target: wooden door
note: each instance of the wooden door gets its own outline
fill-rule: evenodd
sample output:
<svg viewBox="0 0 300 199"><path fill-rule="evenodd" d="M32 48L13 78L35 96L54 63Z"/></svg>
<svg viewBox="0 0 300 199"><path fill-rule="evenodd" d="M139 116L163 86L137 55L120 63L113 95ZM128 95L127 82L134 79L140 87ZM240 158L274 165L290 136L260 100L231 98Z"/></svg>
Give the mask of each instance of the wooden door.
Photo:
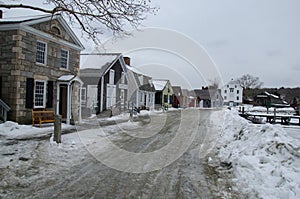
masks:
<svg viewBox="0 0 300 199"><path fill-rule="evenodd" d="M68 106L67 97L67 90L68 90L66 85L61 85L59 89L60 89L59 104L59 113L62 117L62 119L66 119L67 117L67 104Z"/></svg>

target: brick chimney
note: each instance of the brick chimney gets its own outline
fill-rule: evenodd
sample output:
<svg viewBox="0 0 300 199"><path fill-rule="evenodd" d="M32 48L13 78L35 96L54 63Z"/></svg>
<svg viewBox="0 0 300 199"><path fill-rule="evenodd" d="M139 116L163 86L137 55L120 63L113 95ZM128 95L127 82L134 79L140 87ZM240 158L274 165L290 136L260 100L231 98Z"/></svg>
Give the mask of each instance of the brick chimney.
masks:
<svg viewBox="0 0 300 199"><path fill-rule="evenodd" d="M130 57L123 57L124 59L125 64L129 65L130 67Z"/></svg>

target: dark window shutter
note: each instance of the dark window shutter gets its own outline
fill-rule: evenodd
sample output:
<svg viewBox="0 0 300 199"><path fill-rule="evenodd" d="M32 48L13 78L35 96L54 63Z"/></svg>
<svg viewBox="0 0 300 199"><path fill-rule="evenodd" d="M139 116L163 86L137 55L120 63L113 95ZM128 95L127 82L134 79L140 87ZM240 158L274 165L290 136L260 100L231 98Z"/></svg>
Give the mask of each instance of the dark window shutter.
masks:
<svg viewBox="0 0 300 199"><path fill-rule="evenodd" d="M0 100L2 97L2 77L0 75Z"/></svg>
<svg viewBox="0 0 300 199"><path fill-rule="evenodd" d="M47 86L47 99L46 108L53 108L53 81L48 81Z"/></svg>
<svg viewBox="0 0 300 199"><path fill-rule="evenodd" d="M33 108L34 92L34 79L32 78L27 78L26 85L26 102L25 107L28 108Z"/></svg>

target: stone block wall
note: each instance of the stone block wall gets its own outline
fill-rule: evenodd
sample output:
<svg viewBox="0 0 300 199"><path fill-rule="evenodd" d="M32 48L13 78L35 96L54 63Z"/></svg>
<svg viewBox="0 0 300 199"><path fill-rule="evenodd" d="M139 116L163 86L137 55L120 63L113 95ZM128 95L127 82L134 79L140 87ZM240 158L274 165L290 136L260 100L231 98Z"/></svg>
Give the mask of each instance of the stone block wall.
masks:
<svg viewBox="0 0 300 199"><path fill-rule="evenodd" d="M26 98L26 82L27 78L32 78L41 80L54 81L53 100L53 111L56 106L56 82L59 76L70 74L77 74L79 70L80 51L78 51L56 43L48 41L43 38L21 30L10 30L8 31L0 31L0 74L2 81L2 99L11 107L11 111L8 112L8 119L20 123L31 123L31 109L25 108ZM47 65L42 65L36 64L36 44L37 40L43 41L47 43ZM69 51L69 69L60 69L60 53L61 47Z"/></svg>

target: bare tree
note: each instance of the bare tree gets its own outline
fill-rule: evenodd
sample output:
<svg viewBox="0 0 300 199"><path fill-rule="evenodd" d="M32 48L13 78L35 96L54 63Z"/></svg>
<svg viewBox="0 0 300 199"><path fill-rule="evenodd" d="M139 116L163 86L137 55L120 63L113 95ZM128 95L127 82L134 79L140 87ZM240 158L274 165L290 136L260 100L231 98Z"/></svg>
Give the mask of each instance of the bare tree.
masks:
<svg viewBox="0 0 300 199"><path fill-rule="evenodd" d="M208 88L212 90L218 89L220 86L220 81L216 78L212 79L210 79L209 82Z"/></svg>
<svg viewBox="0 0 300 199"><path fill-rule="evenodd" d="M133 28L136 29L145 18L148 13L153 14L157 12L157 7L150 7L151 0L45 0L45 3L51 5L53 9L48 9L38 6L19 3L14 0L7 0L6 3L0 2L0 8L10 9L21 8L32 10L36 10L44 13L55 14L59 14L69 18L70 23L78 23L85 34L95 42L100 42L96 35L103 34L103 28L110 30L115 35L123 35L128 33L127 29Z"/></svg>
<svg viewBox="0 0 300 199"><path fill-rule="evenodd" d="M249 89L260 88L263 84L264 83L259 80L259 77L255 77L251 75L247 74L241 77L236 79L235 81L239 84L245 89Z"/></svg>

